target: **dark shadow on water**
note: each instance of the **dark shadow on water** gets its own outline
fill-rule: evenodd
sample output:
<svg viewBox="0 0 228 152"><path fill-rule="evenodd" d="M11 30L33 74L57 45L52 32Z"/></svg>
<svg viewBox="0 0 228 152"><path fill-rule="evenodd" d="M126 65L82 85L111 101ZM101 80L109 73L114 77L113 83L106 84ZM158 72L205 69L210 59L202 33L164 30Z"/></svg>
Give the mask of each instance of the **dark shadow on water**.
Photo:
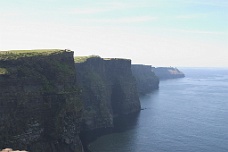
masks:
<svg viewBox="0 0 228 152"><path fill-rule="evenodd" d="M140 113L141 112L137 112L137 113L126 115L124 115L114 119L114 132L123 132L128 130L133 129L138 125L138 120Z"/></svg>
<svg viewBox="0 0 228 152"><path fill-rule="evenodd" d="M92 142L96 140L98 138L104 135L115 133L125 132L125 131L133 129L138 126L138 120L140 113L141 112L138 112L136 113L125 115L120 116L114 119L114 127L112 128L104 128L98 129L91 131L81 132L80 134L80 138L82 142L85 152L92 152L88 149L88 145Z"/></svg>

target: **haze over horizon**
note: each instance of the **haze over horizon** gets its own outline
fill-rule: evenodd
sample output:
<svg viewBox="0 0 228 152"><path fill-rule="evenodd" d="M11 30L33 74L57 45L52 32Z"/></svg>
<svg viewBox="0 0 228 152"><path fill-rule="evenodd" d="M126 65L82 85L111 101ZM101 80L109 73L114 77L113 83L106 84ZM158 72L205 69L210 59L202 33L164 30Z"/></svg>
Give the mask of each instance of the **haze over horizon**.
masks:
<svg viewBox="0 0 228 152"><path fill-rule="evenodd" d="M0 50L31 49L42 49L51 48L70 49L74 51L76 56L87 55L98 55L102 57L131 58L133 63L150 64L154 66L211 67L228 67L228 1L224 0L189 0L187 1L179 0L109 0L111 1L99 0L95 1L89 0L82 1L78 0L39 0L34 1L20 0L9 0L0 2Z"/></svg>

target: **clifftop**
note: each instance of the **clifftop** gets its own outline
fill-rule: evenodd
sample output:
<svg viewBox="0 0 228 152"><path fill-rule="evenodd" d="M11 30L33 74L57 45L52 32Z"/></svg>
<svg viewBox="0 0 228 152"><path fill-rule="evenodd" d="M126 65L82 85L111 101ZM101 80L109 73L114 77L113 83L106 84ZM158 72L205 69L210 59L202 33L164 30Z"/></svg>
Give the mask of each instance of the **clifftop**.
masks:
<svg viewBox="0 0 228 152"><path fill-rule="evenodd" d="M170 67L159 67L155 68L153 67L152 69L159 78L160 79L170 79L177 78L181 78L185 77L184 73L180 71L176 68Z"/></svg>
<svg viewBox="0 0 228 152"><path fill-rule="evenodd" d="M130 59L118 58L101 58L100 56L96 55L91 55L87 56L76 56L74 59L75 63L82 63L88 61L86 60L90 60L101 59L105 61L108 61L113 60L111 61L116 60L122 60L131 62L131 60Z"/></svg>
<svg viewBox="0 0 228 152"><path fill-rule="evenodd" d="M85 62L89 59L101 59L101 57L97 55L91 55L89 56L78 56L74 57L75 64L76 63L81 63Z"/></svg>
<svg viewBox="0 0 228 152"><path fill-rule="evenodd" d="M0 51L0 60L11 60L16 59L14 60L21 58L26 57L39 56L37 55L47 56L51 54L57 54L67 52L73 52L69 50L53 49L41 49L39 50L14 50L4 51Z"/></svg>

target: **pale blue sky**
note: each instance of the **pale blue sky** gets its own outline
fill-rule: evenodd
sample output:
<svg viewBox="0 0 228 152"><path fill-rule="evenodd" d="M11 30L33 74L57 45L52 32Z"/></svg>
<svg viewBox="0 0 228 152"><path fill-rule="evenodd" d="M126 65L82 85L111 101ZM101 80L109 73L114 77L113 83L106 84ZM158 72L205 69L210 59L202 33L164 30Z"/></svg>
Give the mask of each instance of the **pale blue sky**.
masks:
<svg viewBox="0 0 228 152"><path fill-rule="evenodd" d="M75 51L75 55L86 55L95 54L104 57L115 57L128 58L132 59L133 63L140 63L151 64L155 66L220 66L228 67L228 0L108 0L38 0L34 1L24 0L2 0L0 3L0 50L48 48L68 48Z"/></svg>

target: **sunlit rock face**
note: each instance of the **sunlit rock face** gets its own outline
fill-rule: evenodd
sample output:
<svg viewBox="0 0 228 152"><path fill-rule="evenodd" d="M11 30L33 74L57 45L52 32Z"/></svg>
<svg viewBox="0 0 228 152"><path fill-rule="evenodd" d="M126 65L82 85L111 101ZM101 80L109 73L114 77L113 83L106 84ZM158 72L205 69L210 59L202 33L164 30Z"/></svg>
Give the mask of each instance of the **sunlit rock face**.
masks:
<svg viewBox="0 0 228 152"><path fill-rule="evenodd" d="M113 118L125 114L133 113L139 111L141 108L137 91L136 83L135 79L132 74L131 69L131 61L126 59L114 59L116 58L108 59L103 59L97 56L93 56L83 60L76 60L76 69L78 82L82 89L82 95L84 107L82 127L84 131L88 130L92 130L96 129L103 128L113 127Z"/></svg>
<svg viewBox="0 0 228 152"><path fill-rule="evenodd" d="M184 73L180 71L176 68L170 67L159 67L155 68L153 67L152 69L156 75L157 76L162 80L163 79L170 79L181 78L185 77Z"/></svg>
<svg viewBox="0 0 228 152"><path fill-rule="evenodd" d="M10 148L6 148L1 151L0 152L29 152L27 151L21 150L23 151L18 150L14 150Z"/></svg>
<svg viewBox="0 0 228 152"><path fill-rule="evenodd" d="M152 70L152 67L150 65L134 64L131 67L133 75L136 79L137 84L137 88L140 95L144 95L151 92L151 91L155 90L159 88L159 80L158 78Z"/></svg>
<svg viewBox="0 0 228 152"><path fill-rule="evenodd" d="M10 147L14 149L22 149L34 152L68 152L83 151L80 140L78 135L80 130L81 118L82 104L79 98L79 90L76 83L76 76L73 56L73 52L62 50L56 51L35 51L31 53L20 51L4 53L0 53L0 135L0 148Z"/></svg>

